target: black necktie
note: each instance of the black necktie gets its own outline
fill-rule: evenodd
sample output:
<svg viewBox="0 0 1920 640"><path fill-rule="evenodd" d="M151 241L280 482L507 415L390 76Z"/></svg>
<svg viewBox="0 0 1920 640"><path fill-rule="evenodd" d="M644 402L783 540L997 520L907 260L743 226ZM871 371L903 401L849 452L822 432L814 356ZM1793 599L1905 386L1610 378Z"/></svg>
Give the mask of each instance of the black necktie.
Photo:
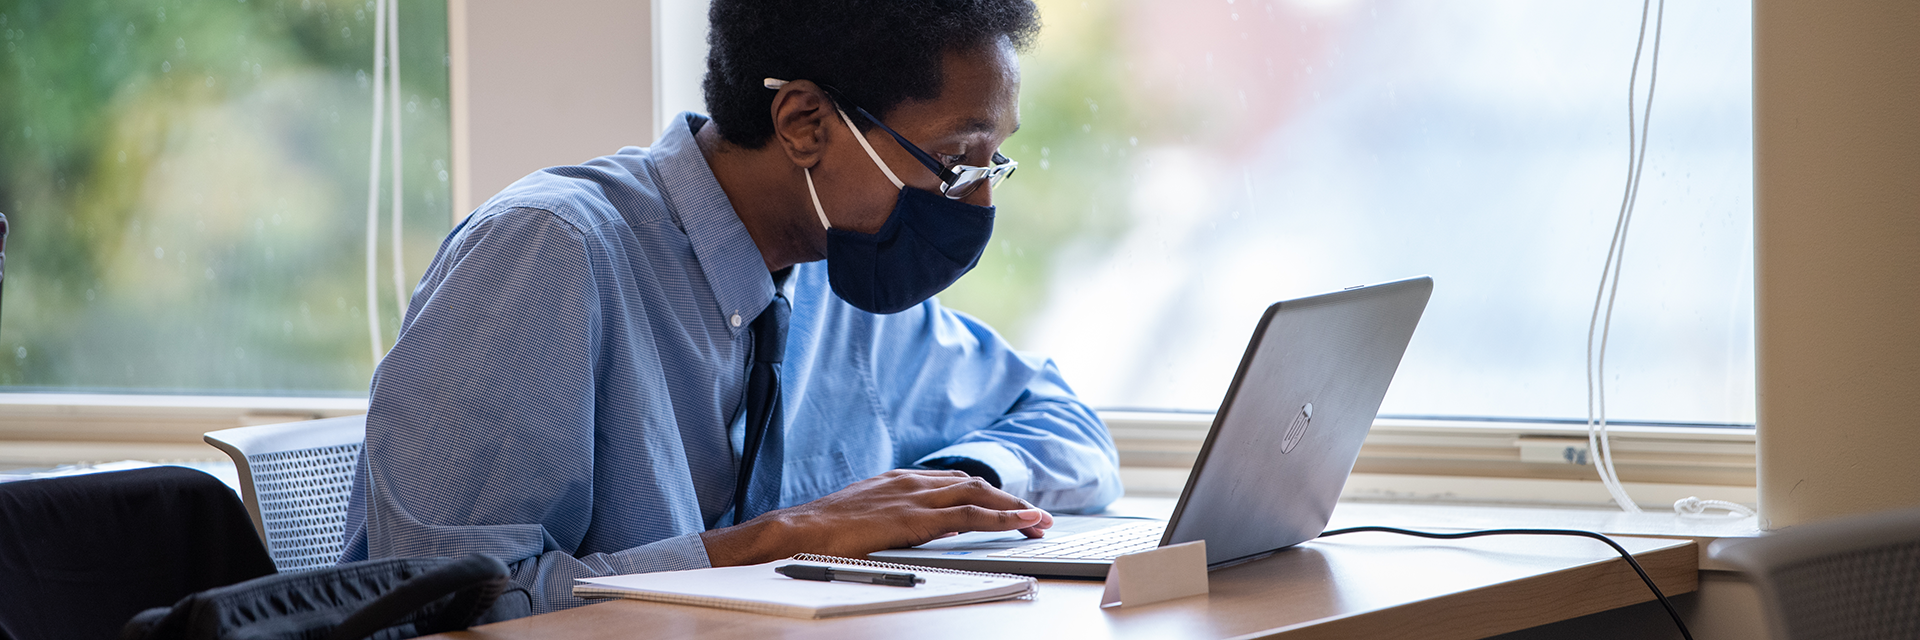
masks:
<svg viewBox="0 0 1920 640"><path fill-rule="evenodd" d="M771 303L752 323L753 358L748 377L745 416L745 434L733 503L734 523L743 523L756 516L778 507L783 477L783 431L780 371L790 310L787 301L777 293Z"/></svg>

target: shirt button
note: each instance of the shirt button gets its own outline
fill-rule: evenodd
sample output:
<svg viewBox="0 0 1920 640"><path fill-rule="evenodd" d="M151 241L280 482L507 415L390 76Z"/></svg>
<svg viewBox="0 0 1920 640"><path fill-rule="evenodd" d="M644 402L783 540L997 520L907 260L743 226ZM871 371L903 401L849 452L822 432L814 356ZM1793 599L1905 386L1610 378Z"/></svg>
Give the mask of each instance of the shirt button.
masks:
<svg viewBox="0 0 1920 640"><path fill-rule="evenodd" d="M730 322L733 327L738 327L742 325L742 320L741 316L737 312L730 317Z"/></svg>

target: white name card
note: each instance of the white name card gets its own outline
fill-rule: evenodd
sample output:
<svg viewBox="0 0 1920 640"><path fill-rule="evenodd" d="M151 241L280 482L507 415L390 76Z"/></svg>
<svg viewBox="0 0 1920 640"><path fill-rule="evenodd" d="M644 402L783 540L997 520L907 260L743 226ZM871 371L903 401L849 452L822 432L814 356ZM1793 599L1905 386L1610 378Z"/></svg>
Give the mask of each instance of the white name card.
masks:
<svg viewBox="0 0 1920 640"><path fill-rule="evenodd" d="M1205 543L1201 540L1120 556L1114 560L1107 577L1101 607L1124 606L1138 606L1196 595L1208 594L1209 590Z"/></svg>

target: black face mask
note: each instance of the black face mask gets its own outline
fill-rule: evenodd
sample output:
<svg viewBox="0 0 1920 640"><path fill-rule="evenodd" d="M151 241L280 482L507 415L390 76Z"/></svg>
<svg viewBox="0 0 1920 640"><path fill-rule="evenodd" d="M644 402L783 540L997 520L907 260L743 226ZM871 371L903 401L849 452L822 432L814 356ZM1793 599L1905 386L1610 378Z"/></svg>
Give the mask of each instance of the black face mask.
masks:
<svg viewBox="0 0 1920 640"><path fill-rule="evenodd" d="M895 185L901 187L895 206L880 230L870 234L832 228L821 207L808 169L806 179L816 212L828 234L828 267L831 287L838 296L858 309L879 314L891 314L911 308L939 293L976 265L990 239L995 208L977 206L904 185L879 158L844 113L840 115L871 158Z"/></svg>

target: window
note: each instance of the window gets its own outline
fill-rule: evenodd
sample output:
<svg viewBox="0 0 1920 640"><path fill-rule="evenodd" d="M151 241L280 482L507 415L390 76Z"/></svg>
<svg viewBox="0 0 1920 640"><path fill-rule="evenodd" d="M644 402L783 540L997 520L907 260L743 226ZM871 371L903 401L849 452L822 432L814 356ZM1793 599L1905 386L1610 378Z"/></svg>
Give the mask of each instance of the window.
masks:
<svg viewBox="0 0 1920 640"><path fill-rule="evenodd" d="M373 94L382 73L374 64L376 26L385 3L317 0L48 2L7 3L0 18L0 208L13 224L0 321L0 391L181 392L214 395L365 395L371 373L366 256ZM382 146L378 263L373 298L385 345L398 329L398 296L409 293L450 225L447 14L444 2L410 0L398 5L399 90L387 105L399 113L403 267L394 276L391 123Z"/></svg>
<svg viewBox="0 0 1920 640"><path fill-rule="evenodd" d="M1578 420L1587 416L1584 367L1589 320L1626 178L1628 84L1641 17L1640 3L1243 0L1094 2L1041 0L1046 29L1023 63L1022 130L1002 149L1023 168L996 193L1000 225L986 257L942 300L989 321L1020 347L1052 355L1078 391L1100 408L1216 409L1260 312L1274 300L1425 273L1436 277L1435 294L1383 408L1383 414L1454 419ZM1646 161L1612 321L1605 376L1611 420L1748 426L1754 418L1750 4L1731 0L1666 5ZM1642 60L1638 84L1644 100L1649 60Z"/></svg>

